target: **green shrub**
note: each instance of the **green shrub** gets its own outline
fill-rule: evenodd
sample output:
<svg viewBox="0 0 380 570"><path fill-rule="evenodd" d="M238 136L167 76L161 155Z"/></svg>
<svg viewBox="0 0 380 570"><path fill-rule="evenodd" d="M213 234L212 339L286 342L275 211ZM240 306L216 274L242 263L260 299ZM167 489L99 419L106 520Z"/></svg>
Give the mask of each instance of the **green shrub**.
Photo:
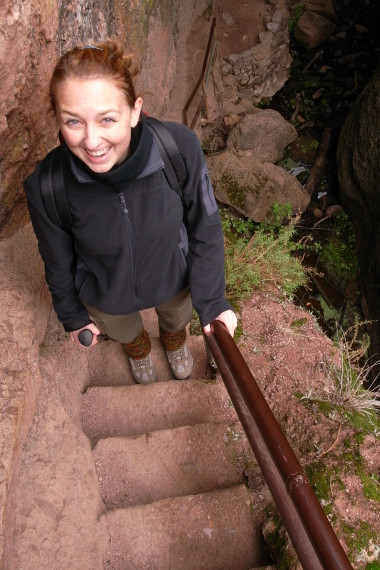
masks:
<svg viewBox="0 0 380 570"><path fill-rule="evenodd" d="M328 272L338 281L347 282L356 278L358 270L358 262L355 245L355 228L346 213L342 212L333 217L333 223L331 235L329 239L323 246L321 250L320 260L325 266Z"/></svg>
<svg viewBox="0 0 380 570"><path fill-rule="evenodd" d="M303 2L297 2L293 7L291 11L291 15L288 22L288 29L290 33L292 33L298 21L302 15L305 10L305 6L304 6Z"/></svg>
<svg viewBox="0 0 380 570"><path fill-rule="evenodd" d="M261 290L268 286L274 286L281 290L286 296L292 297L296 289L307 284L307 274L300 260L293 255L299 248L296 238L296 220L289 221L288 225L282 225L284 218L288 215L290 206L275 204L272 209L270 218L255 228L252 236L252 230L253 226L251 221L232 221L229 216L225 217L223 223L226 246L225 272L226 276L226 295L235 306L239 305L240 300L246 297L254 290Z"/></svg>

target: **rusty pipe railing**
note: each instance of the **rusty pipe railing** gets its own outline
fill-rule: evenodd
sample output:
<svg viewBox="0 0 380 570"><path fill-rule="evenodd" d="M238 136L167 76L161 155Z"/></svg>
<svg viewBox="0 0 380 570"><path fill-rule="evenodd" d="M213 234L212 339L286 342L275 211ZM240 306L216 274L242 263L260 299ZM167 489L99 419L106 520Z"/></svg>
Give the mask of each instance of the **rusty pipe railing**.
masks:
<svg viewBox="0 0 380 570"><path fill-rule="evenodd" d="M192 92L183 109L182 113L183 123L190 128L193 129L195 126L197 118L202 108L203 103L205 98L205 82L204 80L207 73L207 68L212 58L213 52L213 48L216 42L213 42L213 38L215 29L216 22L216 18L213 18L209 35L208 42L205 55L203 64L200 76ZM203 92L202 96L193 118L189 126L188 122L187 113L192 102L199 89L202 85Z"/></svg>
<svg viewBox="0 0 380 570"><path fill-rule="evenodd" d="M213 320L210 333L204 335L254 453L300 561L305 570L352 570L352 567L324 512L304 472L272 413L254 378L234 341L223 324Z"/></svg>

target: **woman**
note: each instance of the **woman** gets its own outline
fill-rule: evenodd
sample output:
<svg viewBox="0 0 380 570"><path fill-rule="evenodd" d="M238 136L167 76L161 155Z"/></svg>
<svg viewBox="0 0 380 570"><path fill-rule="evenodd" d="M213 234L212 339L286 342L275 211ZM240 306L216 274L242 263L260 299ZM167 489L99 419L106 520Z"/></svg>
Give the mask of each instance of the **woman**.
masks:
<svg viewBox="0 0 380 570"><path fill-rule="evenodd" d="M70 230L54 224L47 215L41 195L40 179L41 165L24 181L31 219L45 266L45 274L52 296L54 309L73 343L79 344L78 334L85 328L93 333L93 345L101 332L123 344L135 382L146 384L156 381L157 377L150 353L150 341L140 315L140 310L155 307L158 316L160 339L166 351L173 375L177 379L189 378L192 372L193 360L186 342L186 325L190 322L193 304L207 333L210 322L216 318L223 321L232 336L236 326L236 316L224 296L224 263L223 240L219 215L209 179L203 153L197 138L191 130L177 123L165 123L178 146L187 168L187 179L183 186L183 203L167 183L163 170L163 163L152 134L144 121L142 98L135 93L134 81L137 71L116 41L108 41L102 44L74 48L58 60L50 81L50 100L60 132L63 175L72 222Z"/></svg>

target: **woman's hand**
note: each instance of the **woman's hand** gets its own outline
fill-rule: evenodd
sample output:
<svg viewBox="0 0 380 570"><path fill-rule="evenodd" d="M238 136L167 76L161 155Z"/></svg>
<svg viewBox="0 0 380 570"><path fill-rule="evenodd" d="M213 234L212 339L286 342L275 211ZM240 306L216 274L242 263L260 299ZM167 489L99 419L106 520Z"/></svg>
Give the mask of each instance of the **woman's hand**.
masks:
<svg viewBox="0 0 380 570"><path fill-rule="evenodd" d="M93 322L75 331L73 331L69 333L70 339L73 343L79 345L83 346L82 345L79 340L78 336L81 331L85 329L89 330L93 333L93 337L92 342L90 346L92 346L98 343L98 341L97 337L100 333L101 332L96 326Z"/></svg>
<svg viewBox="0 0 380 570"><path fill-rule="evenodd" d="M236 328L237 324L237 317L234 311L230 310L228 310L223 312L214 320L218 320L222 322L226 327L228 331L232 337L234 336L234 332ZM203 326L203 330L206 334L210 332L210 324Z"/></svg>

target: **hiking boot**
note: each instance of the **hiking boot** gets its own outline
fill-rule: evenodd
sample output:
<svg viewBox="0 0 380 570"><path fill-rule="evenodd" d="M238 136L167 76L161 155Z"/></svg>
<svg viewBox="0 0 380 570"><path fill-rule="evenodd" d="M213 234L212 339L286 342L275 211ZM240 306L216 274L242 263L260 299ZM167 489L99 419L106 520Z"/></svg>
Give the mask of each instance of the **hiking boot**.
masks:
<svg viewBox="0 0 380 570"><path fill-rule="evenodd" d="M145 357L136 359L128 357L130 365L130 369L133 377L135 381L139 384L149 384L153 383L157 381L157 376L156 372L150 353Z"/></svg>
<svg viewBox="0 0 380 570"><path fill-rule="evenodd" d="M189 378L191 375L193 367L193 358L186 342L185 342L183 346L176 350L166 352L173 376L175 378L180 380Z"/></svg>

